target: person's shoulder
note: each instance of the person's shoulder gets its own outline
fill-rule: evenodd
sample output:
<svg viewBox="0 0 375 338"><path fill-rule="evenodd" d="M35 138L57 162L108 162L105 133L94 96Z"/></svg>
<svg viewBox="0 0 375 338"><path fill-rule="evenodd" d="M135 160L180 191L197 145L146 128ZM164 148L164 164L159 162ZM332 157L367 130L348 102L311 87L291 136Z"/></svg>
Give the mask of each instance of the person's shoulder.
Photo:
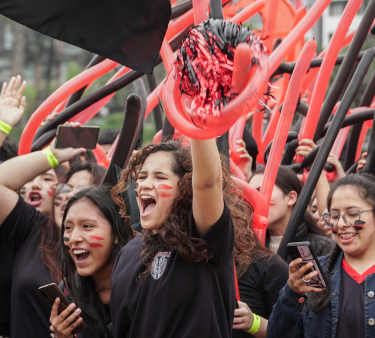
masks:
<svg viewBox="0 0 375 338"><path fill-rule="evenodd" d="M126 252L131 251L129 252L140 251L140 252L143 250L141 242L143 238L142 236L137 236L128 242L121 250L121 254L123 254Z"/></svg>
<svg viewBox="0 0 375 338"><path fill-rule="evenodd" d="M286 268L288 267L287 263L277 254L276 253L264 251L265 252L261 252L257 253L251 265L253 264L263 270L275 270Z"/></svg>

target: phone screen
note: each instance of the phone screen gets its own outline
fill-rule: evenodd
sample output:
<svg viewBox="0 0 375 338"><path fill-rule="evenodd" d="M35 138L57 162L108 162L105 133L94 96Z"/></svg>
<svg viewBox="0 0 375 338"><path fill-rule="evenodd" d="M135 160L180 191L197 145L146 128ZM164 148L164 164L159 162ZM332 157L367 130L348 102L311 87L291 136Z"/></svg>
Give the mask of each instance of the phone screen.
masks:
<svg viewBox="0 0 375 338"><path fill-rule="evenodd" d="M317 271L317 275L312 278L306 285L321 288L325 288L326 284L323 276L322 275L320 266L315 254L313 254L310 248L310 243L306 242L301 243L289 243L287 248L293 260L301 257L303 261L297 265L297 269L298 269L305 265L309 263L313 263L313 265L310 269L306 271L304 275L306 275L314 271Z"/></svg>
<svg viewBox="0 0 375 338"><path fill-rule="evenodd" d="M99 131L99 127L83 127L73 128L69 126L59 126L57 133L57 136L55 146L58 149L63 149L71 147L76 148L95 149L98 137Z"/></svg>
<svg viewBox="0 0 375 338"><path fill-rule="evenodd" d="M298 249L300 253L303 260L303 262L298 265L297 268L298 269L304 265L308 263L313 263L313 266L305 273L307 274L314 271L317 271L317 275L312 278L311 278L310 282L307 283L308 286L318 287L319 288L326 287L324 280L321 274L321 272L318 266L317 267L317 263L313 257L308 246L298 246Z"/></svg>

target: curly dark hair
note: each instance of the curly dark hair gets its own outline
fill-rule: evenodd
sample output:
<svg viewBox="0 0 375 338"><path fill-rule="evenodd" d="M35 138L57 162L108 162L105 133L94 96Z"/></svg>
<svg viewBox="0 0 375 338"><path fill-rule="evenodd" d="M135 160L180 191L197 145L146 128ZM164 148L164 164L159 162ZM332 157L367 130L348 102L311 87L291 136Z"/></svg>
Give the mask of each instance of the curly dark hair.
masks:
<svg viewBox="0 0 375 338"><path fill-rule="evenodd" d="M166 152L172 156L172 170L180 179L178 185L181 195L173 201L170 213L165 222L165 226L159 231L159 236L153 236L153 232L149 230L143 230L143 234L141 259L145 267L145 271L138 276L138 282L143 282L151 272L151 262L163 243L167 245L171 250L177 251L183 259L194 262L207 261L211 256L205 241L199 238L193 238L189 237L188 220L192 205L193 194L192 183L192 172L193 168L190 148L183 147L180 141L170 141L159 144L148 145L132 156L127 167L122 173L118 183L112 190L112 197L120 208L120 214L128 225L131 217L127 215L125 202L121 197L121 193L128 189L132 181L136 181L140 170L147 157L152 154L159 152ZM223 195L232 216L235 232L235 253L236 265L249 265L252 261L258 243L250 227L252 211L243 199L235 183L231 178L225 164L225 158L221 156L223 183Z"/></svg>

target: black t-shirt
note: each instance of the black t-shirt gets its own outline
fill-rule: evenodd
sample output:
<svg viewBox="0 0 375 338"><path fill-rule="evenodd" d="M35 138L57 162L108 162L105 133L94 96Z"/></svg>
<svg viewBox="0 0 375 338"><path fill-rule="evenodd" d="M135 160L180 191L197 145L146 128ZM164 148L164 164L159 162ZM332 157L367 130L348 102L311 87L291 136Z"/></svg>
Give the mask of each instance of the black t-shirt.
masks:
<svg viewBox="0 0 375 338"><path fill-rule="evenodd" d="M0 226L0 236L7 242L15 257L12 280L11 303L11 338L27 338L44 337L48 338L50 334L49 325L49 319L51 310L45 302L42 296L39 294L38 287L48 284L53 282L48 269L43 263L41 259L41 254L38 248L40 244L40 230L48 221L48 217L38 211L32 206L28 204L20 197L16 205L12 211Z"/></svg>
<svg viewBox="0 0 375 338"><path fill-rule="evenodd" d="M198 263L185 261L177 253L161 243L161 248L153 260L151 274L142 284L136 282L137 276L144 271L144 266L141 262L140 256L143 249L141 243L142 237L138 237L129 242L121 251L115 265L112 275L111 306L113 331L116 338L130 337L145 338L210 338L231 337L236 298L235 294L233 257L234 247L234 232L232 219L228 208L225 204L222 216L202 238L207 241L209 249L213 256L207 263L202 262ZM191 212L189 219L190 237L199 237L195 228L193 217Z"/></svg>
<svg viewBox="0 0 375 338"><path fill-rule="evenodd" d="M342 268L339 301L339 312L337 330L336 338L340 338L366 337L366 332L365 295L365 281L358 283Z"/></svg>
<svg viewBox="0 0 375 338"><path fill-rule="evenodd" d="M10 311L12 278L12 273L14 260L14 256L11 250L3 238L0 237L0 336L10 336Z"/></svg>
<svg viewBox="0 0 375 338"><path fill-rule="evenodd" d="M287 282L289 270L288 265L276 254L267 253L265 256L255 260L251 263L247 272L238 280L238 284L240 295L240 299L248 305L252 312L264 318L268 319L272 311L273 306L277 301L279 296L279 292ZM252 337L252 335L242 330L233 330L233 338L248 337Z"/></svg>

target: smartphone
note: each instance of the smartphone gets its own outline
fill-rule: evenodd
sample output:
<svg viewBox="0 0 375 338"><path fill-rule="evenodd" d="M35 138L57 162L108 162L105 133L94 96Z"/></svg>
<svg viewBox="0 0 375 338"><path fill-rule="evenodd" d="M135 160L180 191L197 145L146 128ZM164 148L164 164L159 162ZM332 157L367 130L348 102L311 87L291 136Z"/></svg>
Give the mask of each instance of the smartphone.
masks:
<svg viewBox="0 0 375 338"><path fill-rule="evenodd" d="M304 261L297 266L297 270L304 265L309 263L313 263L312 269L307 270L304 275L306 275L314 271L317 271L317 275L312 278L306 285L311 286L318 288L326 288L327 284L323 271L320 265L316 255L311 246L310 242L306 241L307 242L298 242L288 243L287 248L292 259L293 260L300 258Z"/></svg>
<svg viewBox="0 0 375 338"><path fill-rule="evenodd" d="M56 298L59 297L60 299L60 304L58 312L59 314L67 308L70 304L70 303L58 286L56 283L50 283L52 284L45 285L38 288L38 289L40 293L43 297L48 305L52 308ZM72 334L80 333L81 332L86 331L87 327L85 323L82 321L79 326L75 328L72 332ZM74 311L74 310L69 314L70 316Z"/></svg>
<svg viewBox="0 0 375 338"><path fill-rule="evenodd" d="M96 145L99 133L99 127L95 126L86 126L73 128L68 125L60 125L57 127L55 147L57 149L63 149L71 147L74 148L83 148L91 150L96 148Z"/></svg>

